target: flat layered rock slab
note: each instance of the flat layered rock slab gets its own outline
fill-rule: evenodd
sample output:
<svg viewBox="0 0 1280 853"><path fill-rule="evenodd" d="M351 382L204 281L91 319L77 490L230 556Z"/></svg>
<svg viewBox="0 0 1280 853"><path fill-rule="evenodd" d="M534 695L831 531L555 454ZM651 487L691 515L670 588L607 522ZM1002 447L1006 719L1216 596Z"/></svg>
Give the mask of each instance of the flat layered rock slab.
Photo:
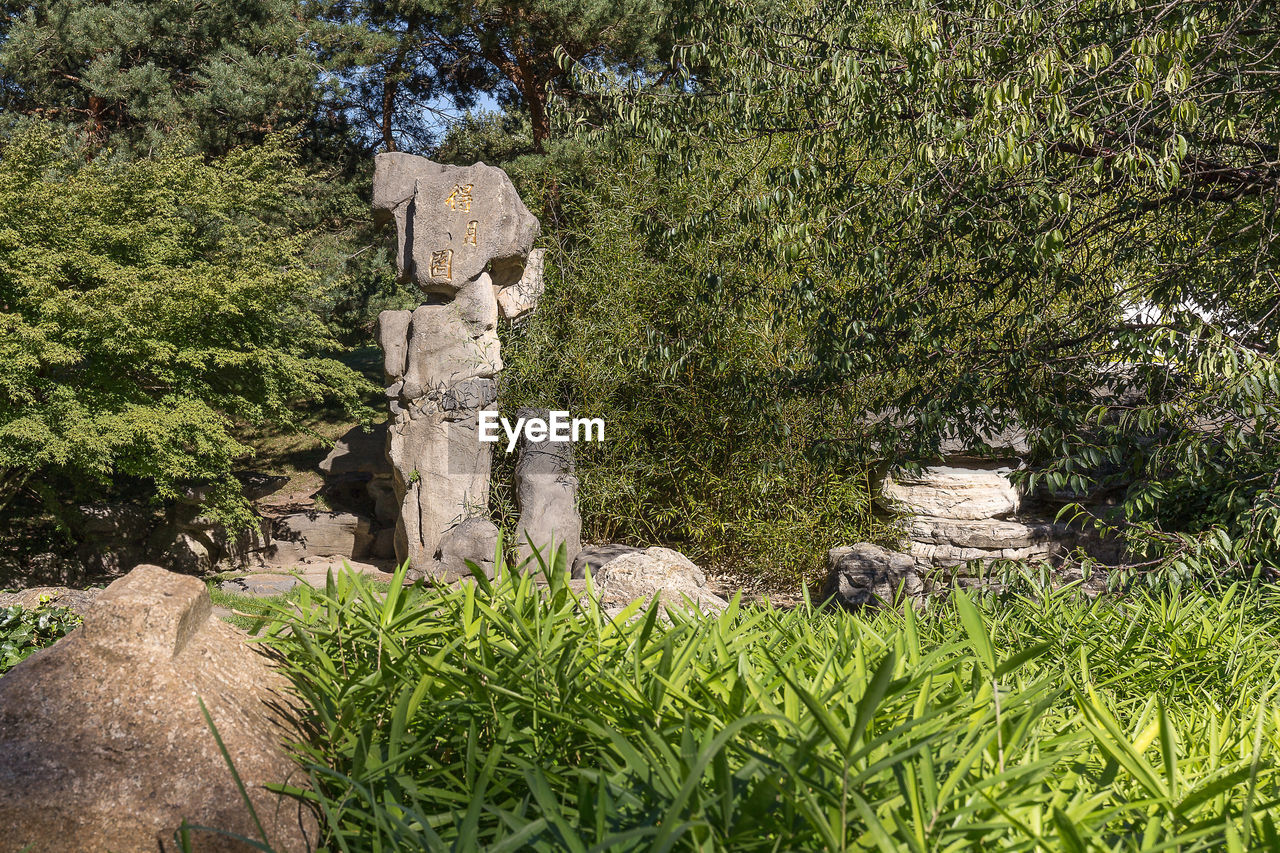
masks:
<svg viewBox="0 0 1280 853"><path fill-rule="evenodd" d="M13 593L0 593L0 610L15 605L32 611L42 606L64 608L83 616L92 605L102 590L96 589L81 590L63 587L36 587Z"/></svg>
<svg viewBox="0 0 1280 853"><path fill-rule="evenodd" d="M1015 514L1021 505L1020 496L1002 469L993 470L944 466L922 468L918 474L897 473L886 476L880 486L879 501L888 509L915 515L964 520L986 519Z"/></svg>
<svg viewBox="0 0 1280 853"><path fill-rule="evenodd" d="M297 587L300 582L316 588L324 588L330 572L336 577L345 569L379 582L390 582L395 575L376 565L357 561L327 560L303 562L294 567L273 572L260 572L223 580L217 585L221 591L257 597L271 597L285 594Z"/></svg>
<svg viewBox="0 0 1280 853"><path fill-rule="evenodd" d="M1067 524L1043 521L1026 522L998 519L972 519L968 520L920 516L909 519L908 534L913 541L966 548L995 550L1019 548L1069 539L1074 536Z"/></svg>

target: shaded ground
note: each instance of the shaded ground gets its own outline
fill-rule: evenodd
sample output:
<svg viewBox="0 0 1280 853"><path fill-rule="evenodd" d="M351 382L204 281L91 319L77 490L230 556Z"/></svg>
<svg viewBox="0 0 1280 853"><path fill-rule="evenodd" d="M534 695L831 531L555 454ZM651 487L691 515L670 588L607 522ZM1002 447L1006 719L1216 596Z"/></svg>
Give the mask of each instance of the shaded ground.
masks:
<svg viewBox="0 0 1280 853"><path fill-rule="evenodd" d="M320 491L325 482L316 467L331 450L335 441L358 423L334 404L312 408L302 423L303 430L295 431L274 427L246 426L235 436L244 443L255 448L256 454L240 464L246 470L262 474L288 477L287 484L255 502L266 515L279 515L313 509L329 509ZM377 346L369 346L333 356L380 387L382 382L382 353ZM385 414L385 400L380 393L373 392L364 402L376 411Z"/></svg>

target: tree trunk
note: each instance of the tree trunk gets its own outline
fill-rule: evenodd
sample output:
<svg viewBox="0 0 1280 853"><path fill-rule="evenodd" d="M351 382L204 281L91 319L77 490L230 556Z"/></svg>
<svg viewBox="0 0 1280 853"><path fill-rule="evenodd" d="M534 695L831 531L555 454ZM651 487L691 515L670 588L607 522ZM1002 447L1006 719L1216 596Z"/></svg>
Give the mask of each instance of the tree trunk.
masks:
<svg viewBox="0 0 1280 853"><path fill-rule="evenodd" d="M545 81L539 79L532 66L524 57L517 55L509 76L519 92L529 112L535 151L541 153L544 149L544 144L549 135L549 124L544 87Z"/></svg>
<svg viewBox="0 0 1280 853"><path fill-rule="evenodd" d="M543 151L545 141L549 136L549 125L544 94L541 86L535 83L526 91L522 91L522 96L525 100L530 113L533 139L535 150L539 152Z"/></svg>
<svg viewBox="0 0 1280 853"><path fill-rule="evenodd" d="M411 16L406 23L406 29L394 56L388 65L383 79L380 124L380 131L385 152L393 152L397 150L394 135L394 119L399 83L412 42L416 38L421 22L417 16Z"/></svg>
<svg viewBox="0 0 1280 853"><path fill-rule="evenodd" d="M380 125L382 140L385 152L392 152L396 150L393 132L393 122L395 98L397 84L390 72L384 78L383 86Z"/></svg>

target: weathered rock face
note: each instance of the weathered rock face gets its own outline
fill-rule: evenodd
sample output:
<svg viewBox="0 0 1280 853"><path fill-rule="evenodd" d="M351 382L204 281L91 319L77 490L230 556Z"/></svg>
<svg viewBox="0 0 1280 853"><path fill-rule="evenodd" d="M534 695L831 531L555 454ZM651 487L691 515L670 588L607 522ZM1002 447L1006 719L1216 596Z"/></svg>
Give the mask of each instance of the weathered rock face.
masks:
<svg viewBox="0 0 1280 853"><path fill-rule="evenodd" d="M463 288L451 304L422 306L412 312L382 312L378 328L384 351L393 419L388 427L386 453L392 472L390 481L398 508L395 556L423 572L429 571L442 534L457 522L482 511L487 506L492 445L479 441L478 414L496 400L496 385L492 379L501 368L496 331L497 311L493 288L485 274ZM407 335L401 345L393 335Z"/></svg>
<svg viewBox="0 0 1280 853"><path fill-rule="evenodd" d="M472 576L466 561L474 562L491 579L495 574L494 560L499 532L497 526L485 518L468 518L451 528L441 537L434 564L429 573L433 578L449 581Z"/></svg>
<svg viewBox="0 0 1280 853"><path fill-rule="evenodd" d="M828 555L829 575L820 597L849 610L859 610L867 607L890 606L904 597L915 597L922 592L922 583L916 571L916 563L910 555L891 551L869 543L833 548Z"/></svg>
<svg viewBox="0 0 1280 853"><path fill-rule="evenodd" d="M415 569L425 571L430 568L442 535L451 527L465 518L482 514L487 506L491 465L491 444L479 442L478 407L450 406L448 399L424 399L415 402L395 417L388 434L388 456L393 466L393 482L401 507L396 529L396 555L399 562L408 560ZM496 391L490 382L486 396L491 400Z"/></svg>
<svg viewBox="0 0 1280 853"><path fill-rule="evenodd" d="M369 519L348 513L310 511L283 516L272 521L273 561L282 565L299 562L308 556L330 556L353 559L358 559L366 554L372 542Z"/></svg>
<svg viewBox="0 0 1280 853"><path fill-rule="evenodd" d="M544 288L545 249L532 249L519 278L516 283L503 287L495 287L497 302L500 314L504 319L515 320L535 310Z"/></svg>
<svg viewBox="0 0 1280 853"><path fill-rule="evenodd" d="M379 313L376 323L375 335L384 354L384 376L386 384L391 385L396 381L403 378L407 368L408 345L413 312L408 310L386 310Z"/></svg>
<svg viewBox="0 0 1280 853"><path fill-rule="evenodd" d="M604 564L594 576L593 581L602 607L607 613L614 614L640 598L655 598L664 605L680 607L685 606L686 599L701 611L720 611L729 604L708 588L705 573L685 556L673 550L660 547L652 547L645 550L622 555Z"/></svg>
<svg viewBox="0 0 1280 853"><path fill-rule="evenodd" d="M403 380L397 395L403 400L413 401L432 393L444 393L454 384L477 378L492 378L502 369L497 332L497 306L487 274L460 290L456 300L446 305L422 305L412 313L405 371L397 380Z"/></svg>
<svg viewBox="0 0 1280 853"><path fill-rule="evenodd" d="M577 505L578 480L574 472L574 460L571 442L535 441L523 438L515 470L516 499L521 512L516 529L517 559L521 562L531 557L535 547L547 562L551 559L550 545L564 543L568 563L572 565L581 550L581 518ZM518 417L547 419L548 411L527 409L519 412Z"/></svg>
<svg viewBox="0 0 1280 853"><path fill-rule="evenodd" d="M235 629L211 617L211 603L202 581L141 565L106 589L87 613L83 626L0 677L0 849L62 850L156 851L174 848L173 835L183 820L256 839L257 831L199 707L203 699L275 850L313 850L319 836L312 815L265 789L268 784L306 785L305 777L279 746L292 735L282 710L289 706L284 682ZM193 831L194 848L200 851L248 851L250 846L222 835Z"/></svg>
<svg viewBox="0 0 1280 853"><path fill-rule="evenodd" d="M385 153L375 157L374 198L375 215L382 220L393 219L399 237L398 268L403 279L414 281L427 292L450 295L490 267L526 258L541 229L536 218L527 210L505 171L480 163L467 167L442 165L421 157L400 153Z"/></svg>
<svg viewBox="0 0 1280 853"><path fill-rule="evenodd" d="M1020 503L1018 492L1009 480L1005 469L992 470L943 466L924 467L917 475L900 474L886 476L881 485L880 498L887 508L912 514L957 519L985 519L1017 513Z"/></svg>

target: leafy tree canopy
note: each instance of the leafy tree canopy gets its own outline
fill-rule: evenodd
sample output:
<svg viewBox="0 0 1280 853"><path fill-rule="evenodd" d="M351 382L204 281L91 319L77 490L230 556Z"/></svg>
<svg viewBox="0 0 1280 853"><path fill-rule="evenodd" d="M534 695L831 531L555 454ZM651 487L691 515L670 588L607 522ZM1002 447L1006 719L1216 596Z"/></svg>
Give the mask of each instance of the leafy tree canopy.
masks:
<svg viewBox="0 0 1280 853"><path fill-rule="evenodd" d="M708 240L733 223L743 251L792 276L795 297L784 309L806 323L807 356L780 368L775 381L793 393L836 395L864 411L890 415L834 442L853 454L926 457L948 429L975 438L1015 421L1031 428L1050 467L1049 485L1079 492L1108 479L1137 478L1127 494L1125 520L1169 553L1209 556L1218 564L1245 570L1280 559L1280 503L1275 476L1280 429L1275 222L1280 191L1280 90L1271 84L1280 56L1280 10L1261 0L1183 4L1065 0L1010 3L877 0L866 3L798 3L777 11L742 2L720 4L679 31L668 83L635 93L580 67L580 83L658 151L657 164L681 171L754 143L766 143L775 156L761 192L741 192L732 173L668 224L669 239Z"/></svg>
<svg viewBox="0 0 1280 853"><path fill-rule="evenodd" d="M119 476L147 481L166 499L191 480L217 483L214 504L227 514L244 507L230 472L235 460L250 451L231 437L236 422L297 424L299 403L333 396L355 414L366 383L335 360L314 355L331 345L331 337L313 307L320 299L315 272L305 264L308 235L294 223L307 217L298 191L309 184L291 152L274 139L207 164L197 155L166 153L128 164L68 156L55 129L38 124L8 140L0 156L0 501L27 489L40 492L53 504L71 487L97 488Z"/></svg>

